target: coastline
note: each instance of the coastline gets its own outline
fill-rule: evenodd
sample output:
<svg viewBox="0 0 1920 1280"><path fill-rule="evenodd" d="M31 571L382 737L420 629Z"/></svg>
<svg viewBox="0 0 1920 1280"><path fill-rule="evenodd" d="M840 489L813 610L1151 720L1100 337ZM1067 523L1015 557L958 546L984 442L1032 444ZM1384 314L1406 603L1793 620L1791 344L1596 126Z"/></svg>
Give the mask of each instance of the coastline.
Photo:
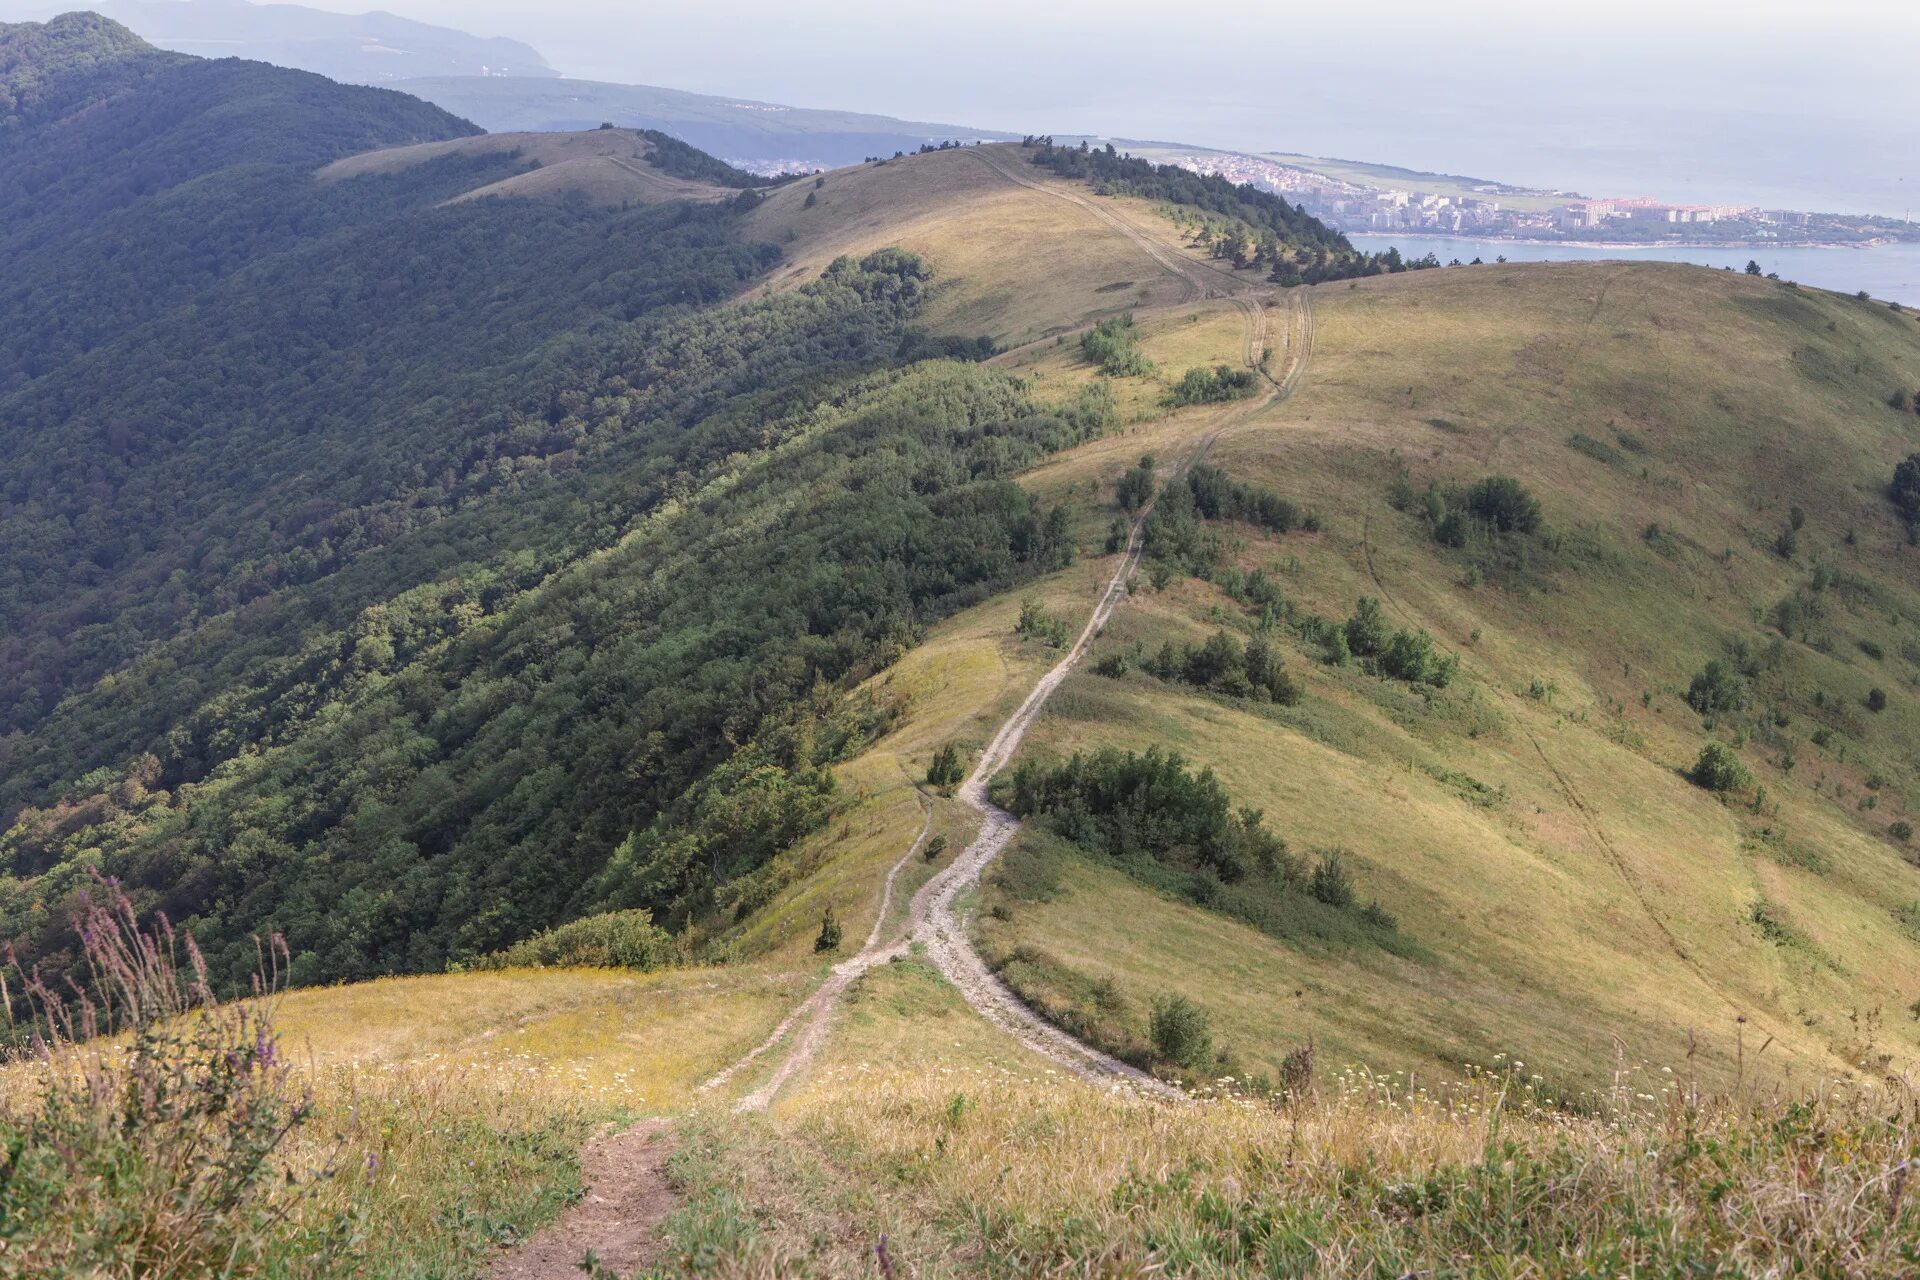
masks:
<svg viewBox="0 0 1920 1280"><path fill-rule="evenodd" d="M1502 244L1606 250L1654 250L1663 251L1697 249L1733 250L1802 249L1869 249L1894 244L1920 242L1888 236L1856 241L1712 240L1629 241L1602 241L1513 237L1494 234L1472 234L1423 229L1407 229L1402 231L1340 230L1342 236L1366 236L1384 239L1398 237L1425 240L1443 240L1487 244Z"/></svg>

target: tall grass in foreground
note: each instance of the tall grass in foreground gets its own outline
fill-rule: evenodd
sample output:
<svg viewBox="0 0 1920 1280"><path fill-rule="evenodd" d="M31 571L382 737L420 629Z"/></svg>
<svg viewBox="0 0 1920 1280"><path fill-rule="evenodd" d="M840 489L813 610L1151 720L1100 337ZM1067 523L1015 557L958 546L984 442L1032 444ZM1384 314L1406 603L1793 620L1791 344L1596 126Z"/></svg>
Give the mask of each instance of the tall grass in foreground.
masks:
<svg viewBox="0 0 1920 1280"><path fill-rule="evenodd" d="M225 1004L215 997L192 941L165 925L145 932L122 894L107 884L83 906L78 922L85 958L85 980L57 982L0 968L0 999L15 1055L0 1065L0 1277L274 1277L459 1275L469 1272L491 1246L512 1242L579 1192L576 1151L598 1117L585 1105L530 1078L525 1067L314 1069L289 1059L273 1027L275 978L284 956L277 943L263 948L263 979L254 998Z"/></svg>
<svg viewBox="0 0 1920 1280"><path fill-rule="evenodd" d="M950 1244L900 1274L1612 1277L1786 1276L1883 1277L1920 1275L1920 1116L1910 1084L1789 1096L1707 1097L1659 1072L1650 1083L1628 1077L1583 1115L1549 1107L1516 1063L1445 1091L1351 1073L1312 1097L1281 1107L1230 1099L1174 1108L1098 1092L1061 1078L1033 1080L990 1069L901 1074L854 1069L830 1075L792 1103L783 1124L852 1181L872 1189L900 1215L935 1214Z"/></svg>

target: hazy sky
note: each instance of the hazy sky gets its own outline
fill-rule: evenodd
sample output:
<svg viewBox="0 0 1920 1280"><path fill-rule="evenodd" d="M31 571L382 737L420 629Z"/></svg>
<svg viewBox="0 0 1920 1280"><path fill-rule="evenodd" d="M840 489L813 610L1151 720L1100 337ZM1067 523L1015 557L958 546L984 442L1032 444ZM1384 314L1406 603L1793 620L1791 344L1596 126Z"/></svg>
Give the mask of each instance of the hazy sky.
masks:
<svg viewBox="0 0 1920 1280"><path fill-rule="evenodd" d="M526 39L566 74L1020 131L1083 132L1261 150L1293 150L1582 190L1885 212L1920 211L1920 0L1396 0L1183 4L1157 0L969 0L965 3L864 0L702 0L698 5L575 0L375 0L381 8L477 33ZM371 0L304 0L318 7L358 12Z"/></svg>

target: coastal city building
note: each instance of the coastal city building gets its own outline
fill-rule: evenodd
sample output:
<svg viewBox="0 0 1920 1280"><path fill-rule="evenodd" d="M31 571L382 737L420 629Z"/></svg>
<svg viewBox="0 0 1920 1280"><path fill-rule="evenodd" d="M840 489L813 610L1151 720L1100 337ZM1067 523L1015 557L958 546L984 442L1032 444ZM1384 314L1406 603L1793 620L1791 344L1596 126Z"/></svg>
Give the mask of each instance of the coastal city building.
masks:
<svg viewBox="0 0 1920 1280"><path fill-rule="evenodd" d="M1343 175L1353 168L1328 161L1331 173L1248 153L1169 151L1153 158L1282 194L1341 231L1376 233L1407 232L1487 238L1593 240L1615 243L1869 243L1886 239L1920 239L1920 225L1890 219L1711 204L1668 203L1647 196L1591 198L1568 192L1546 191L1454 178L1435 178L1436 188L1424 190L1413 184L1375 185Z"/></svg>

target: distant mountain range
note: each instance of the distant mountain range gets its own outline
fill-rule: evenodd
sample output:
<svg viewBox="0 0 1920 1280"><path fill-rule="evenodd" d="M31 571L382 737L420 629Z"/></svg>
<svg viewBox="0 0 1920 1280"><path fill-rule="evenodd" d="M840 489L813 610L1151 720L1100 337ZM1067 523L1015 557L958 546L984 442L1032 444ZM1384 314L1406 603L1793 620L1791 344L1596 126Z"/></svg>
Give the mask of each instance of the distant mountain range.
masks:
<svg viewBox="0 0 1920 1280"><path fill-rule="evenodd" d="M761 172L835 167L944 140L1007 140L1015 135L948 124L901 120L881 115L803 108L647 86L564 79L536 50L520 41L477 36L384 13L339 14L297 5L250 3L246 0L101 0L86 7L116 20L158 48L208 57L238 57L318 73L344 83L399 87L494 132L574 130L609 122L624 127L662 130L742 166ZM76 5L0 0L0 20L45 19Z"/></svg>
<svg viewBox="0 0 1920 1280"><path fill-rule="evenodd" d="M647 86L575 80L466 76L412 80L401 87L493 132L584 129L607 121L622 127L659 129L742 167L764 172L837 167L939 141L1016 140L1018 135L946 124L913 121L846 111L803 108Z"/></svg>
<svg viewBox="0 0 1920 1280"><path fill-rule="evenodd" d="M380 12L341 14L295 5L249 3L245 0L99 0L95 3L0 5L0 18L43 18L82 7L119 21L158 48L212 58L236 57L316 72L342 82L380 85L427 76L505 76L552 79L560 75L535 49L517 40L481 37Z"/></svg>

